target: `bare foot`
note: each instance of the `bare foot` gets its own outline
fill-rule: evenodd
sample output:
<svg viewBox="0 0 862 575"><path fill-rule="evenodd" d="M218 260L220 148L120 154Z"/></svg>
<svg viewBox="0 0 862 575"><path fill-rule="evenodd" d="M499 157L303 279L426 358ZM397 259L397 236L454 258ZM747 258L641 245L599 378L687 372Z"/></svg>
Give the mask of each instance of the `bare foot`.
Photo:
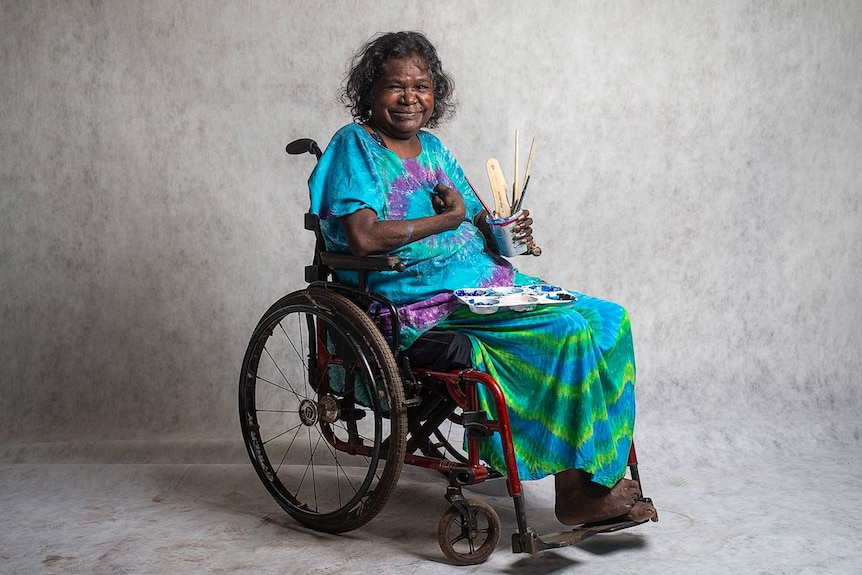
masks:
<svg viewBox="0 0 862 575"><path fill-rule="evenodd" d="M648 520L657 521L657 511L651 502L639 500L635 504L626 515L624 519L637 522L644 522Z"/></svg>
<svg viewBox="0 0 862 575"><path fill-rule="evenodd" d="M555 512L559 521L568 525L598 522L616 518L640 522L649 520L657 515L651 503L640 501L641 495L639 484L635 481L628 479L622 479L610 489L590 482L587 474L577 470L568 470L557 474L556 481L556 499Z"/></svg>

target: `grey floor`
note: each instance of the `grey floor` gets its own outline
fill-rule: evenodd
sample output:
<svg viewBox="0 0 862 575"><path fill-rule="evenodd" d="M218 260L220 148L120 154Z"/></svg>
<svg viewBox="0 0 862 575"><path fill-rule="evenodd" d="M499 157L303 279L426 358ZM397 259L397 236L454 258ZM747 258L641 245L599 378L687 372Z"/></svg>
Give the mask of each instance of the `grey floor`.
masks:
<svg viewBox="0 0 862 575"><path fill-rule="evenodd" d="M139 442L0 445L0 574L65 573L226 573L285 574L385 573L662 574L707 574L862 573L862 490L858 438L848 437L846 444L824 440L842 435L842 430L822 430L789 447L779 427L758 430L771 438L766 447L747 440L738 422L682 428L667 422L653 422L640 437L639 452L644 489L659 508L660 521L620 533L597 536L576 546L530 556L510 553L509 536L515 530L511 503L501 482L488 482L470 493L493 504L504 523L500 545L485 565L457 568L447 564L436 543L436 522L446 506L443 481L437 473L406 467L392 500L380 516L361 530L338 536L317 533L300 527L276 506L257 479L238 442ZM564 529L553 518L551 481L525 482L529 523L540 533Z"/></svg>

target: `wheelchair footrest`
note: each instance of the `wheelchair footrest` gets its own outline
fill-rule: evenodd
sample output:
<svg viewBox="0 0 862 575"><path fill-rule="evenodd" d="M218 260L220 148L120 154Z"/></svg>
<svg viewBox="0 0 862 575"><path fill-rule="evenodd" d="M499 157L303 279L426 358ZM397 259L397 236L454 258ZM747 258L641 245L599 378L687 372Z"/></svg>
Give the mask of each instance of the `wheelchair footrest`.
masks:
<svg viewBox="0 0 862 575"><path fill-rule="evenodd" d="M537 535L531 531L525 534L517 533L512 534L512 547L514 553L536 553L544 550L569 546L579 543L590 537L598 534L614 532L646 523L626 520L613 523L591 524L585 524L568 531L541 535Z"/></svg>

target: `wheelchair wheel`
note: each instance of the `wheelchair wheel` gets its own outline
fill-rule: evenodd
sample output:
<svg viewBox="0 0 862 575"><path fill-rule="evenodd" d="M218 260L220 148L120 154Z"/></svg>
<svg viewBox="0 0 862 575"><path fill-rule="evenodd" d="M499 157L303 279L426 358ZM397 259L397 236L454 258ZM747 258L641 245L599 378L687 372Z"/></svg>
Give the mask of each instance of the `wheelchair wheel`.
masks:
<svg viewBox="0 0 862 575"><path fill-rule="evenodd" d="M395 487L405 458L406 414L399 372L389 346L371 320L360 308L339 294L314 287L289 294L274 304L259 322L246 351L239 384L239 408L243 438L258 476L279 505L297 521L315 530L336 533L355 529L368 522L382 509Z"/></svg>
<svg viewBox="0 0 862 575"><path fill-rule="evenodd" d="M501 530L501 523L498 515L492 507L483 501L475 499L466 499L465 503L473 512L475 519L475 524L471 526L468 519L454 506L449 507L441 517L438 527L438 542L445 556L456 565L472 565L482 563L488 558L495 549L499 541Z"/></svg>

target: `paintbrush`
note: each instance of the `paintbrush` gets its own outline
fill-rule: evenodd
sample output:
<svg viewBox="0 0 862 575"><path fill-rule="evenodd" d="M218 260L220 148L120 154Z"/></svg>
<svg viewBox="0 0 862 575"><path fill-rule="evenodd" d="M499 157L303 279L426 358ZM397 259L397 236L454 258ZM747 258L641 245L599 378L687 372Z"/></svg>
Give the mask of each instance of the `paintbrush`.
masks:
<svg viewBox="0 0 862 575"><path fill-rule="evenodd" d="M535 137L533 138L528 155L528 157L524 175L524 182L521 191L513 209L512 212L516 213L520 210L523 203L523 198L526 192L530 177L530 173L532 161L536 143Z"/></svg>
<svg viewBox="0 0 862 575"><path fill-rule="evenodd" d="M519 130L515 128L514 149L514 171L512 191L512 199L511 206L517 206L520 195L518 171L519 167ZM512 213L517 212L513 208Z"/></svg>
<svg viewBox="0 0 862 575"><path fill-rule="evenodd" d="M522 187L522 195L525 188L526 190L527 180L529 177L531 166L532 161L536 143L536 139L534 137L531 143L524 175L524 183Z"/></svg>
<svg viewBox="0 0 862 575"><path fill-rule="evenodd" d="M493 212L489 208L470 181L465 178L467 183L471 190L478 200L483 207L485 211L489 216L493 217Z"/></svg>
<svg viewBox="0 0 862 575"><path fill-rule="evenodd" d="M513 208L513 213L517 213L521 208L522 203L526 193L530 179L529 173L526 177L523 188L517 203Z"/></svg>

